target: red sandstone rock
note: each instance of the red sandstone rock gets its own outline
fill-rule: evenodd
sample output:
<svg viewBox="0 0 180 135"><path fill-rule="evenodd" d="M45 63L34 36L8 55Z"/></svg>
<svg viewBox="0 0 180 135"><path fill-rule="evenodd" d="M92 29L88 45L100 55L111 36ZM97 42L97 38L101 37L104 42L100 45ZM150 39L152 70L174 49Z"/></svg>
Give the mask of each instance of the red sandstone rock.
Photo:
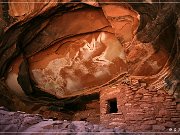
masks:
<svg viewBox="0 0 180 135"><path fill-rule="evenodd" d="M126 4L99 4L96 2L81 1L90 5L81 4L57 4L55 0L54 3L49 2L40 4L28 3L19 4L9 3L9 14L17 20L9 29L4 30L5 34L2 39L3 41L0 45L0 76L2 81L5 78L7 84L11 91L24 98L27 99L26 94L29 96L27 100L33 100L31 96L35 95L36 102L41 98L36 95L40 90L55 96L60 99L65 97L80 96L100 91L100 108L98 103L86 105L84 110L79 111L68 110L68 113L73 113L73 120L77 120L85 119L96 123L100 117L102 123L113 126L117 124L121 127L135 131L142 129L147 130L163 131L170 123L162 124L171 119L172 123L179 122L179 111L179 107L172 96L178 83L176 74L176 64L179 58L178 49L176 42L174 31L176 31L174 23L176 21L173 17L175 13L175 9L174 5L168 4L158 5L158 9L154 4L148 4L143 6ZM117 113L111 113L107 111L109 105L107 100L116 99L117 103ZM21 105L14 101L14 106L21 108L29 107L32 103ZM28 80L30 84L25 88L22 86L27 84L16 81L19 75L19 81ZM172 86L169 91L172 95L168 96L164 87L167 82L167 86ZM62 117L57 114L46 111L44 115L51 115L55 117ZM7 99L6 95L8 92L7 87L2 95L2 100ZM57 101L49 101L48 98L44 98L46 102L44 104L48 105ZM70 99L62 99L63 104L70 100L80 106L78 103ZM144 82L148 88L140 88L141 82ZM28 60L24 69L22 63L23 59ZM69 127L76 128L76 122ZM152 40L147 43L141 42L146 39L146 40ZM0 90L4 89L4 85L0 85ZM168 83L168 76L173 76ZM148 124L157 123L152 127ZM71 104L66 104L62 108L66 107ZM148 18L150 19L143 19L144 15ZM153 7L153 12L148 11ZM57 102L55 106L61 106ZM51 126L45 126L48 130ZM119 87L114 86L117 82ZM139 25L139 34L137 32ZM142 35L138 39L138 35ZM85 130L78 126L81 130ZM144 30L151 29L148 31ZM176 48L176 50L171 49ZM36 109L36 107L31 108Z"/></svg>
<svg viewBox="0 0 180 135"><path fill-rule="evenodd" d="M144 96L141 94L137 94L133 97L136 99L137 98L142 98Z"/></svg>
<svg viewBox="0 0 180 135"><path fill-rule="evenodd" d="M139 90L135 93L139 93L144 94L148 92L149 91L143 88L139 88L141 89L137 89Z"/></svg>
<svg viewBox="0 0 180 135"><path fill-rule="evenodd" d="M176 122L180 121L180 118L171 118L171 120Z"/></svg>
<svg viewBox="0 0 180 135"><path fill-rule="evenodd" d="M150 108L154 106L151 104L146 103L142 103L140 106L140 107L145 108L145 107Z"/></svg>
<svg viewBox="0 0 180 135"><path fill-rule="evenodd" d="M131 80L132 85L139 86L139 81L137 80Z"/></svg>
<svg viewBox="0 0 180 135"><path fill-rule="evenodd" d="M177 110L180 110L180 104L177 104Z"/></svg>
<svg viewBox="0 0 180 135"><path fill-rule="evenodd" d="M140 127L141 131L148 131L152 130L152 125L144 125L144 124Z"/></svg>
<svg viewBox="0 0 180 135"><path fill-rule="evenodd" d="M152 100L154 102L164 102L164 97L160 96L162 97L153 97Z"/></svg>
<svg viewBox="0 0 180 135"><path fill-rule="evenodd" d="M153 130L158 131L164 131L165 129L165 127L161 125L154 125L152 126Z"/></svg>

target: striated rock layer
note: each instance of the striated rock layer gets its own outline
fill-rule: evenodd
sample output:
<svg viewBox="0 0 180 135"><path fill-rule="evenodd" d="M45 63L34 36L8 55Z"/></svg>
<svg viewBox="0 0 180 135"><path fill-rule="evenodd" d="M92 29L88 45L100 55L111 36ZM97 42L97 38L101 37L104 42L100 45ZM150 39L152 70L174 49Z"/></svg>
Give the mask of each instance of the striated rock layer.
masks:
<svg viewBox="0 0 180 135"><path fill-rule="evenodd" d="M28 59L31 77L40 89L53 95L59 98L80 94L82 90L89 89L105 84L114 78L122 74L127 73L127 65L125 53L122 44L131 41L138 26L138 14L122 6L115 6L109 7L110 5L103 6L103 9L107 15L107 18L119 18L118 24L110 23L108 21L101 10L97 9L90 9L78 10L73 12L69 12L52 19L33 41L26 47L24 49L25 54ZM22 90L19 85L17 79L19 71L18 68L23 60L23 57L18 57L13 63L6 80L7 85L11 88L16 87L16 91L20 93ZM110 8L118 8L115 15L115 11L111 12ZM49 48L40 51L42 45ZM77 18L72 22L69 20L75 17ZM118 33L118 38L114 34ZM121 36L121 40L117 39ZM124 34L125 30L127 34ZM69 38L62 39L66 37Z"/></svg>

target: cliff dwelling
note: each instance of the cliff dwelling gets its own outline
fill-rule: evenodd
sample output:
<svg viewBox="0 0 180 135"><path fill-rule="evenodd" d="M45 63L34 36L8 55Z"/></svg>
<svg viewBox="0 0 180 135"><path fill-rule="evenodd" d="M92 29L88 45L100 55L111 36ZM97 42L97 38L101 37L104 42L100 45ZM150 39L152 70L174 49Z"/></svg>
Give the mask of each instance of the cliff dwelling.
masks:
<svg viewBox="0 0 180 135"><path fill-rule="evenodd" d="M180 22L179 3L167 3L171 1L144 0L124 1L119 0L97 1L87 1L81 0L77 1L65 0L40 0L40 2L34 2L30 0L21 1L13 0L7 0L0 3L0 97L0 105L9 109L9 111L22 111L33 114L40 114L45 118L56 120L71 121L84 121L110 128L117 127L125 131L142 132L167 132L177 129L180 133L180 66L179 39Z"/></svg>

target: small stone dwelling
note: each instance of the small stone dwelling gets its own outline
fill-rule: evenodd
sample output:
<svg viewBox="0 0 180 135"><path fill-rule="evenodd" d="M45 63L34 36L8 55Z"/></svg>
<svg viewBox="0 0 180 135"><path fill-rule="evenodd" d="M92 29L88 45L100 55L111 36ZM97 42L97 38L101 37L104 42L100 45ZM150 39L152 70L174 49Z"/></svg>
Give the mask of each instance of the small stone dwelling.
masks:
<svg viewBox="0 0 180 135"><path fill-rule="evenodd" d="M116 85L111 86L113 87L108 87L101 91L100 94L100 120L103 125L107 125L111 127L117 126L131 131L168 131L170 127L171 128L178 128L180 125L180 104L176 103L179 102L175 100L173 96L168 95L165 91L161 90L156 90L155 88L147 87L144 85L138 84L134 87L124 84L118 84Z"/></svg>
<svg viewBox="0 0 180 135"><path fill-rule="evenodd" d="M165 91L163 90L158 90L155 88L148 86L144 83L139 83L138 81L134 81L132 85L124 82L120 83L117 83L107 87L101 88L99 92L92 93L89 95L82 95L77 107L77 103L72 104L68 107L70 110L74 107L72 120L88 121L97 124L101 124L107 127L118 127L125 130L130 131L168 131L172 129L179 130L180 124L180 106L179 101Z"/></svg>

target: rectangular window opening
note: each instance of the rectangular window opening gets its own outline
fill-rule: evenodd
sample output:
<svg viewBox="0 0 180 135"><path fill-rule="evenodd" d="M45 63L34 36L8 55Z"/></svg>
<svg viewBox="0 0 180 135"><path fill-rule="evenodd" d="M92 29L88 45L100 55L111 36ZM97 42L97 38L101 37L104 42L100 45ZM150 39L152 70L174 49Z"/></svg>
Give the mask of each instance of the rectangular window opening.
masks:
<svg viewBox="0 0 180 135"><path fill-rule="evenodd" d="M113 99L111 99L107 101L107 113L118 113L117 103L117 99L115 98Z"/></svg>

